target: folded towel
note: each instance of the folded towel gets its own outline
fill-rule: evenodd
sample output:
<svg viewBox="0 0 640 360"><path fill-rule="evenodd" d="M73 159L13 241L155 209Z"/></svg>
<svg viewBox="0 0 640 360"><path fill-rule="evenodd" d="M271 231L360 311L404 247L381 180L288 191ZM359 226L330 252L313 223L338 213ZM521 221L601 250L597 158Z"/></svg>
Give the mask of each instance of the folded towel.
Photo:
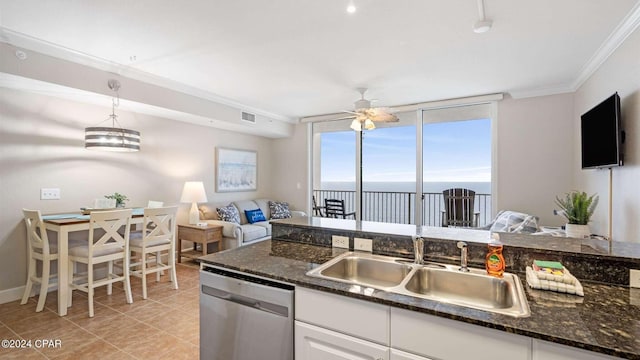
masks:
<svg viewBox="0 0 640 360"><path fill-rule="evenodd" d="M544 275L544 273L535 270L531 267L527 266L526 271L526 279L529 286L534 289L550 290L562 293L574 294L580 296L584 296L583 288L579 281L565 268L563 276L559 278L563 281L558 281L551 279L541 279L539 274Z"/></svg>

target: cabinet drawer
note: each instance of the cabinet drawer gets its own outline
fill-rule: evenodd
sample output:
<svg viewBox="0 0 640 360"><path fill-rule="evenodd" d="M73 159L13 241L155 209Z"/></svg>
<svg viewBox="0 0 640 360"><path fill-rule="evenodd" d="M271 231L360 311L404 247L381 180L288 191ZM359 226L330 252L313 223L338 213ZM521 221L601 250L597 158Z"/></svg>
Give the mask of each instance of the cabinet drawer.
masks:
<svg viewBox="0 0 640 360"><path fill-rule="evenodd" d="M391 347L428 357L446 360L466 359L483 360L495 360L496 358L514 360L531 360L531 339L523 336L511 334L505 332L411 311L391 308Z"/></svg>
<svg viewBox="0 0 640 360"><path fill-rule="evenodd" d="M383 305L319 291L297 287L295 293L295 319L347 334L388 346L389 342L389 307Z"/></svg>
<svg viewBox="0 0 640 360"><path fill-rule="evenodd" d="M335 360L389 360L389 347L380 345L343 334L296 321L295 324L295 360L302 360L330 359Z"/></svg>

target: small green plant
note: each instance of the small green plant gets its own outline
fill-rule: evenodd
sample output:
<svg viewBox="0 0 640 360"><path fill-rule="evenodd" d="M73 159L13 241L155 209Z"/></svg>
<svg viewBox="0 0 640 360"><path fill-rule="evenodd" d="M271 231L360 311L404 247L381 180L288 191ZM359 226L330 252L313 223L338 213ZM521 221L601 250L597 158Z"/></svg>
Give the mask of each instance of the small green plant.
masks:
<svg viewBox="0 0 640 360"><path fill-rule="evenodd" d="M570 224L587 225L598 203L599 197L595 194L588 196L585 192L573 191L564 195L564 199L557 196L555 202L562 209L562 214L566 217Z"/></svg>
<svg viewBox="0 0 640 360"><path fill-rule="evenodd" d="M125 202L129 200L127 196L116 192L114 194L110 195L105 195L104 197L108 199L115 199L116 201L116 207L124 207L125 203Z"/></svg>

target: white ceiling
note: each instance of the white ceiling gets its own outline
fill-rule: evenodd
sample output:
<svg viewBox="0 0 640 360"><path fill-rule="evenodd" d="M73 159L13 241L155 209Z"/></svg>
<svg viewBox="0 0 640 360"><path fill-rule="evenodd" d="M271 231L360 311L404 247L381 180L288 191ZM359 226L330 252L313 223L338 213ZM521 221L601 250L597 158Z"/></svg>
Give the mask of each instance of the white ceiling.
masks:
<svg viewBox="0 0 640 360"><path fill-rule="evenodd" d="M380 99L376 105L392 106L506 91L516 97L573 91L638 23L640 0L485 0L486 16L493 21L493 28L485 34L475 34L471 27L478 18L477 0L353 0L358 9L354 15L344 11L350 0L134 0L76 0L0 0L0 26L6 31L23 35L42 45L37 51L62 47L73 56L114 63L116 67L166 80L167 88L179 84L200 94L217 95L252 108L290 118L337 112L351 108L358 96L355 87L369 87L368 97Z"/></svg>

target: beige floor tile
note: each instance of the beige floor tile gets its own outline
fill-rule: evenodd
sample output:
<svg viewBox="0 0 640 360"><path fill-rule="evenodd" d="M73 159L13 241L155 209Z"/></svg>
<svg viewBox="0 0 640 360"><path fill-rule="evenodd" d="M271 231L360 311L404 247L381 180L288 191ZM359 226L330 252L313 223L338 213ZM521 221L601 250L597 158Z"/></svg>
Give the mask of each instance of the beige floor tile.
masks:
<svg viewBox="0 0 640 360"><path fill-rule="evenodd" d="M56 348L45 348L37 349L46 356L50 358L69 356L80 351L85 347L90 345L99 339L97 337L82 329L78 328L70 331L64 332L51 339L61 341L61 346ZM51 337L47 337L48 340Z"/></svg>
<svg viewBox="0 0 640 360"><path fill-rule="evenodd" d="M35 313L37 297L30 298L28 304L20 305L18 301L0 305L0 339L20 338L34 341L40 339L62 340L61 349L0 349L0 359L82 359L89 358L110 359L199 359L199 266L195 262L177 266L179 289L174 291L168 274L162 276L160 282L156 282L154 275L149 276L148 288L150 297L146 300L142 299L141 279L131 279L134 304L126 304L122 283L114 283L112 296L106 295L106 287L98 288L94 300L95 318L88 318L88 301L85 292L73 291L73 306L68 309L68 316L62 317L57 316L57 291L50 292L47 297L44 312Z"/></svg>
<svg viewBox="0 0 640 360"><path fill-rule="evenodd" d="M150 299L142 300L150 303L145 306L134 309L127 312L127 315L133 317L139 321L145 322L159 314L164 314L172 312L173 310L172 308Z"/></svg>
<svg viewBox="0 0 640 360"><path fill-rule="evenodd" d="M76 359L80 360L85 359L119 359L128 356L116 347L102 340L98 340L88 344L77 351L71 353L67 353L52 357L52 359L67 359L69 360Z"/></svg>
<svg viewBox="0 0 640 360"><path fill-rule="evenodd" d="M25 360L38 359L46 359L46 356L34 349L16 349L8 351L5 349L0 349L0 359L6 360L13 359Z"/></svg>

